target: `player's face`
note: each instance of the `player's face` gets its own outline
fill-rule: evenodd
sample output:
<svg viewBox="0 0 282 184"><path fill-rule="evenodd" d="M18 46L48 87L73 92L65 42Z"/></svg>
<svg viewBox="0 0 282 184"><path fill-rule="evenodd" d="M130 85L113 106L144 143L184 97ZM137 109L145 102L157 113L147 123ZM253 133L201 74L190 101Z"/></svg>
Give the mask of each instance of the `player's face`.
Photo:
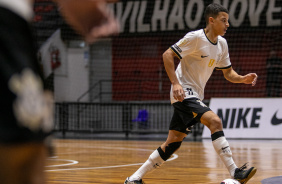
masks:
<svg viewBox="0 0 282 184"><path fill-rule="evenodd" d="M229 15L228 14L224 12L220 12L216 18L215 17L213 27L216 34L222 36L225 34L229 26L229 21L228 23L229 17Z"/></svg>

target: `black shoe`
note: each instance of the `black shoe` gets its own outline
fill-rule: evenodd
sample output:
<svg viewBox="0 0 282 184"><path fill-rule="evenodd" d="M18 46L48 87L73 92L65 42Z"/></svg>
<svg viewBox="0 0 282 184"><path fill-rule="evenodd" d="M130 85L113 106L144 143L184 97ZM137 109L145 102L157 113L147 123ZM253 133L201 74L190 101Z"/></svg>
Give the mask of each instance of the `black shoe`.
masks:
<svg viewBox="0 0 282 184"><path fill-rule="evenodd" d="M247 168L247 163L245 163L242 167L238 168L236 168L234 176L234 179L239 181L241 184L245 184L253 177L257 170L255 167L251 167L250 169L245 170L243 170Z"/></svg>
<svg viewBox="0 0 282 184"><path fill-rule="evenodd" d="M141 180L137 180L131 181L129 180L129 176L125 181L124 184L144 184L146 183L142 181L142 178Z"/></svg>

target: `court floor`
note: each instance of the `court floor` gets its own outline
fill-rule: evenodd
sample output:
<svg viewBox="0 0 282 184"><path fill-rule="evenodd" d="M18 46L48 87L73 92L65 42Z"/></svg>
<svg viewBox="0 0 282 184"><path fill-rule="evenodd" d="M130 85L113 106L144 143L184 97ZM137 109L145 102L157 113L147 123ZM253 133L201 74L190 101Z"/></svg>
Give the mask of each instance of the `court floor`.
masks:
<svg viewBox="0 0 282 184"><path fill-rule="evenodd" d="M86 140L64 139L58 139L54 141L55 149L55 156L48 158L46 169L47 179L47 184L123 184L124 180L139 168L142 163L147 160L148 156L164 141L103 140ZM144 177L144 181L148 184L218 184L225 179L230 178L227 170L215 152L210 140L204 140L200 142L194 142L184 141L180 149L160 168L149 174ZM282 175L282 141L250 140L228 140L233 153L233 157L237 166L242 166L246 161L251 166L255 166L258 170L256 174L247 184L260 184L263 179L280 176Z"/></svg>

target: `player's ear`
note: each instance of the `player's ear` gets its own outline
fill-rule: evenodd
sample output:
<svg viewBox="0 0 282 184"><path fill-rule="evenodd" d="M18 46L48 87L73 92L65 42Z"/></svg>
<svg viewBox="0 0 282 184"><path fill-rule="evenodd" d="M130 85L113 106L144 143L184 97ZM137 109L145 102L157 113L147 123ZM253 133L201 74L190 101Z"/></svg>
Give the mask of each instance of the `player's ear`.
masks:
<svg viewBox="0 0 282 184"><path fill-rule="evenodd" d="M214 22L214 18L213 17L209 17L209 24L213 24Z"/></svg>

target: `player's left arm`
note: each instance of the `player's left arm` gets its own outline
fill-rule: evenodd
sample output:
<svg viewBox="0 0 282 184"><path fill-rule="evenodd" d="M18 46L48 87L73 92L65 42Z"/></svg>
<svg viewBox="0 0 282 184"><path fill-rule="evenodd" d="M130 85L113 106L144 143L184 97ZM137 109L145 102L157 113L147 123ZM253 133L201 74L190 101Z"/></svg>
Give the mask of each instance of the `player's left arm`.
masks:
<svg viewBox="0 0 282 184"><path fill-rule="evenodd" d="M231 66L230 68L224 69L222 69L223 74L224 74L225 79L233 83L237 83L252 84L253 87L256 83L258 77L256 73L251 73L244 75L239 75L236 71L235 72Z"/></svg>

